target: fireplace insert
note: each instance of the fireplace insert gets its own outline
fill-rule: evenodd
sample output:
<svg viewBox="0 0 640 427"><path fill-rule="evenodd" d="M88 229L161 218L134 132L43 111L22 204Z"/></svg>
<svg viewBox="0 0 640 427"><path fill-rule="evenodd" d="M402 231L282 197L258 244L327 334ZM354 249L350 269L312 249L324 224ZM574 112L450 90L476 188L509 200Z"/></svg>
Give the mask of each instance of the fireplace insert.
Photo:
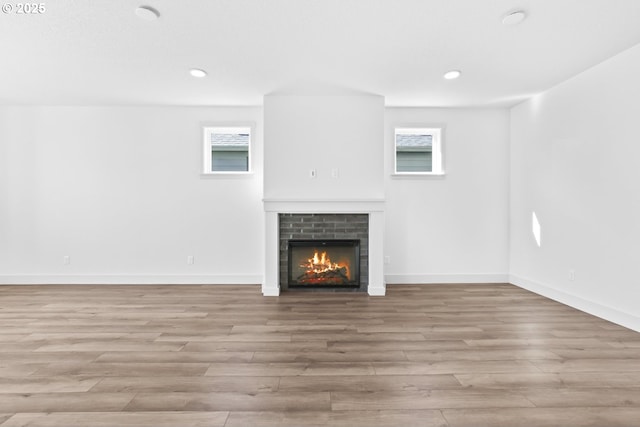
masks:
<svg viewBox="0 0 640 427"><path fill-rule="evenodd" d="M288 240L288 288L358 288L360 284L360 240Z"/></svg>

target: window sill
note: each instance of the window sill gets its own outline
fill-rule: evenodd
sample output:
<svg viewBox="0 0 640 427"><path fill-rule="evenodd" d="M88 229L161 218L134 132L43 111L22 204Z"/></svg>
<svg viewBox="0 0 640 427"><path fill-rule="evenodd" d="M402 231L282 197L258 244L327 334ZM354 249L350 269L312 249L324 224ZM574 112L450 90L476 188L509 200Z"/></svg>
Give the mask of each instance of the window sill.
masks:
<svg viewBox="0 0 640 427"><path fill-rule="evenodd" d="M211 173L201 173L200 175L201 179L250 179L255 177L255 172L213 172Z"/></svg>
<svg viewBox="0 0 640 427"><path fill-rule="evenodd" d="M391 179L444 179L445 175L444 171L439 173L397 173L391 174Z"/></svg>

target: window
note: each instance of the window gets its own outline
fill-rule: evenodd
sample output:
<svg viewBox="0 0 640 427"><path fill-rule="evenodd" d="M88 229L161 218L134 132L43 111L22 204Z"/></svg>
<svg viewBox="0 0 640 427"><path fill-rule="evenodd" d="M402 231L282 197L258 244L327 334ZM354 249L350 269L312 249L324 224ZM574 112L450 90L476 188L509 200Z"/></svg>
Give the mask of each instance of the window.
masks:
<svg viewBox="0 0 640 427"><path fill-rule="evenodd" d="M441 149L441 128L395 128L395 174L422 174L427 175L431 174L435 175L443 173Z"/></svg>
<svg viewBox="0 0 640 427"><path fill-rule="evenodd" d="M250 172L250 157L251 135L251 128L247 126L239 126L235 127L204 127L204 173L245 173Z"/></svg>

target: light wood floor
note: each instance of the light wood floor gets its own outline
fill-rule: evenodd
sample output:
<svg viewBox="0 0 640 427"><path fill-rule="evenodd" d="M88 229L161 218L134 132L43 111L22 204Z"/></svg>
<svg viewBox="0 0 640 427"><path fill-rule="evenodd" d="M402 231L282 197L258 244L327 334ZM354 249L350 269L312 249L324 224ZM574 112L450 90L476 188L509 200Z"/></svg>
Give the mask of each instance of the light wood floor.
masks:
<svg viewBox="0 0 640 427"><path fill-rule="evenodd" d="M258 286L0 286L0 427L31 426L279 426L640 426L640 334L509 285L389 285L386 298L352 293L288 293L276 298L262 297Z"/></svg>

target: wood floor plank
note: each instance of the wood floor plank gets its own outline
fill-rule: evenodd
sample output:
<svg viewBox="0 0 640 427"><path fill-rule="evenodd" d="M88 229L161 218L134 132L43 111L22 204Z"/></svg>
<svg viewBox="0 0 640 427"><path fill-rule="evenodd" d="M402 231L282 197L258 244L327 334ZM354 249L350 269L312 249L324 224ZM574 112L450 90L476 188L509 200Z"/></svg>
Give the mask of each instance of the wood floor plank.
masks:
<svg viewBox="0 0 640 427"><path fill-rule="evenodd" d="M640 408L640 389L636 388L607 388L605 393L602 388L590 389L586 388L582 389L572 389L564 387L557 387L555 388L536 389L534 388L521 391L525 396L538 407L597 407L601 406L606 407L633 407Z"/></svg>
<svg viewBox="0 0 640 427"><path fill-rule="evenodd" d="M378 318L369 318L353 319L349 322L345 322L344 319L337 318L331 319L323 319L322 322L315 318L310 317L302 318L299 316L294 316L290 318L283 318L279 316L273 316L265 322L265 326L281 326L297 328L301 326L314 328L317 324L321 327L327 326L331 326L350 329L355 328L359 325L381 325L385 323L385 320Z"/></svg>
<svg viewBox="0 0 640 427"><path fill-rule="evenodd" d="M527 389L544 387L545 388L562 387L564 383L559 374L511 372L513 373L492 373L456 374L455 377L463 386L488 389L493 388L506 388L510 389L527 388Z"/></svg>
<svg viewBox="0 0 640 427"><path fill-rule="evenodd" d="M144 351L157 351L161 352L170 351L179 351L186 345L183 343L166 342L162 343L118 340L108 341L96 341L86 340L82 342L56 343L52 343L45 340L37 343L34 351L41 352L96 352L119 351L127 352Z"/></svg>
<svg viewBox="0 0 640 427"><path fill-rule="evenodd" d="M21 377L17 378L5 377L0 377L0 393L21 394L50 393L79 392L87 392L99 382L102 378L96 377L57 376L50 376L46 377Z"/></svg>
<svg viewBox="0 0 640 427"><path fill-rule="evenodd" d="M568 407L566 408L502 408L480 409L444 409L442 413L450 427L558 427L628 427L636 425L640 417L640 408L602 408L580 407Z"/></svg>
<svg viewBox="0 0 640 427"><path fill-rule="evenodd" d="M102 378L98 384L91 388L91 392L129 392L160 393L183 392L238 392L243 393L274 392L279 390L280 377L262 377L254 376L248 377L238 376L200 377L170 376L164 377L154 376L150 377L136 377L134 382L128 377L114 377Z"/></svg>
<svg viewBox="0 0 640 427"><path fill-rule="evenodd" d="M10 343L3 343L0 347L0 355L4 353L14 353L29 352L39 348L43 344L39 343L29 342L28 343L22 342L12 342Z"/></svg>
<svg viewBox="0 0 640 427"><path fill-rule="evenodd" d="M375 375L375 371L371 363L353 362L318 362L302 363L298 362L284 363L267 363L253 362L251 363L211 363L206 373L207 376L295 376L300 375L304 376L327 375Z"/></svg>
<svg viewBox="0 0 640 427"><path fill-rule="evenodd" d="M459 350L421 351L403 351L406 355L407 360L414 362L460 361L468 361L507 360L505 361L516 360L561 359L561 356L554 352L533 348L498 349L476 348L471 349Z"/></svg>
<svg viewBox="0 0 640 427"><path fill-rule="evenodd" d="M53 343L58 342L65 343L70 341L75 342L87 340L96 341L112 341L116 340L135 341L153 341L159 337L161 333L136 333L114 332L98 332L94 330L90 332L78 332L80 331L67 332L33 333L22 339L21 341L45 341Z"/></svg>
<svg viewBox="0 0 640 427"><path fill-rule="evenodd" d="M254 352L231 352L223 351L201 352L164 352L154 351L150 352L142 351L137 351L121 352L106 352L101 354L95 358L95 362L118 363L199 363L224 362L250 362L254 356Z"/></svg>
<svg viewBox="0 0 640 427"><path fill-rule="evenodd" d="M14 394L0 394L0 412L10 412L14 413L27 412L91 412L95 411L104 412L118 412L123 410L126 406L134 397L134 393L107 393L60 392L54 393Z"/></svg>
<svg viewBox="0 0 640 427"><path fill-rule="evenodd" d="M510 390L484 390L478 391L466 389L440 389L442 390L419 391L364 392L331 392L331 406L333 410L381 410L466 408L534 407L533 403L521 394Z"/></svg>
<svg viewBox="0 0 640 427"><path fill-rule="evenodd" d="M0 360L4 363L22 363L27 364L54 363L63 360L67 362L86 363L94 361L103 353L97 352L38 352L34 351L30 352L3 352L0 356Z"/></svg>
<svg viewBox="0 0 640 427"><path fill-rule="evenodd" d="M607 341L608 346L612 348L621 348L640 349L640 336L636 336L634 337L630 336L627 338L614 341Z"/></svg>
<svg viewBox="0 0 640 427"><path fill-rule="evenodd" d="M538 368L529 361L515 360L485 360L477 361L471 363L467 361L453 361L421 362L374 362L372 363L377 375L418 375L441 374L478 373L510 373L531 372L535 373L542 372Z"/></svg>
<svg viewBox="0 0 640 427"><path fill-rule="evenodd" d="M640 358L630 358L600 359L592 358L590 359L551 360L535 360L531 362L542 371L551 373L570 372L619 372L623 371L628 372L640 372Z"/></svg>
<svg viewBox="0 0 640 427"><path fill-rule="evenodd" d="M325 392L298 392L294 393L286 392L257 393L221 392L195 393L191 392L157 393L138 393L126 407L125 411L258 411L277 411L328 410L330 406L330 394Z"/></svg>
<svg viewBox="0 0 640 427"><path fill-rule="evenodd" d="M303 333L291 333L291 341L311 341L315 340L334 341L332 342L341 341L355 342L368 341L376 341L374 342L391 340L398 341L410 341L412 342L425 340L424 334L418 333L344 333L340 334L332 333L320 333L307 332Z"/></svg>
<svg viewBox="0 0 640 427"><path fill-rule="evenodd" d="M449 426L439 410L405 410L399 411L373 410L371 411L335 411L313 412L309 411L283 412L231 412L225 427L298 427L302 426L311 427L324 427L328 426L341 427L388 427L392 426L413 427L445 427Z"/></svg>
<svg viewBox="0 0 640 427"><path fill-rule="evenodd" d="M22 363L13 361L15 362L2 362L2 365L0 365L0 378L7 377L14 377L18 378L28 376L36 372L49 364L43 363Z"/></svg>
<svg viewBox="0 0 640 427"><path fill-rule="evenodd" d="M285 351L298 352L306 352L325 351L327 348L327 341L311 341L289 342L272 342L259 341L257 342L190 342L183 346L181 351L188 352L203 352L226 351L237 351L241 352L246 351L256 352L261 351L272 351L281 352Z"/></svg>
<svg viewBox="0 0 640 427"><path fill-rule="evenodd" d="M61 426L104 427L179 427L223 427L228 417L228 412L195 412L191 411L187 412L174 411L152 412L66 412L44 413L23 413L14 415L10 420L3 424L2 427L57 427Z"/></svg>
<svg viewBox="0 0 640 427"><path fill-rule="evenodd" d="M461 384L454 375L428 375L394 376L388 376L299 376L281 377L278 390L287 391L326 391L333 392L348 391L363 392L386 391L413 391L452 388L460 388Z"/></svg>
<svg viewBox="0 0 640 427"><path fill-rule="evenodd" d="M607 370L603 370L598 372L565 372L557 374L565 386L579 388L585 387L592 388L608 388L613 387L640 388L640 372L614 372Z"/></svg>
<svg viewBox="0 0 640 427"><path fill-rule="evenodd" d="M557 328L549 332L552 336L560 338L603 338L609 340L619 338L624 338L628 336L628 330L603 330L598 328L586 329L582 330L582 329L569 328L563 329Z"/></svg>
<svg viewBox="0 0 640 427"><path fill-rule="evenodd" d="M0 334L0 343L15 343L24 341L29 335L28 333L6 333ZM9 332L8 329L10 328L4 328L4 332ZM25 328L20 328L21 330L25 330Z"/></svg>
<svg viewBox="0 0 640 427"><path fill-rule="evenodd" d="M504 348L511 347L515 348L519 347L550 348L572 347L575 348L602 348L605 344L602 340L594 338L526 338L499 338L479 339L465 340L466 344L471 347L500 347Z"/></svg>
<svg viewBox="0 0 640 427"><path fill-rule="evenodd" d="M347 331L354 332L359 332L359 328L351 325L345 325L344 321L333 324L324 324L315 322L312 324L296 324L274 325L236 325L232 327L231 333L237 334L256 333L302 333L307 332L330 333L343 332Z"/></svg>
<svg viewBox="0 0 640 427"><path fill-rule="evenodd" d="M628 348L591 348L587 349L581 348L556 348L549 351L564 359L640 359L640 352L638 349Z"/></svg>
<svg viewBox="0 0 640 427"><path fill-rule="evenodd" d="M166 333L168 334L163 334L154 341L159 342L207 342L211 341L220 342L288 342L292 341L292 334L286 333L273 333L263 334L245 333L213 334L209 333L203 334L182 334Z"/></svg>
<svg viewBox="0 0 640 427"><path fill-rule="evenodd" d="M450 333L454 336L447 335L447 339L453 338L456 339L461 339L455 336L456 333L469 334L474 334L486 332L482 328L475 326L460 325L458 326L449 324L447 325L435 325L429 324L419 325L406 323L393 324L389 322L383 325L361 326L357 327L357 333L404 333L409 332L426 334L433 333Z"/></svg>
<svg viewBox="0 0 640 427"><path fill-rule="evenodd" d="M325 352L255 352L251 361L254 362L363 362L386 361L406 361L407 357L403 351L374 351L366 353L355 353L327 351Z"/></svg>
<svg viewBox="0 0 640 427"><path fill-rule="evenodd" d="M470 348L463 340L434 340L406 341L398 341L390 340L388 341L378 341L374 342L362 341L355 342L341 341L334 341L326 343L330 351L340 351L354 353L372 351L391 351L395 350L410 351L426 351L449 350L469 350Z"/></svg>
<svg viewBox="0 0 640 427"><path fill-rule="evenodd" d="M155 363L151 364L145 363L79 363L60 362L50 364L37 370L33 375L35 377L44 377L65 375L88 376L101 376L105 377L116 376L123 377L121 376L131 377L155 375L156 376L174 376L178 375L187 376L202 376L207 370L210 364L204 363Z"/></svg>

